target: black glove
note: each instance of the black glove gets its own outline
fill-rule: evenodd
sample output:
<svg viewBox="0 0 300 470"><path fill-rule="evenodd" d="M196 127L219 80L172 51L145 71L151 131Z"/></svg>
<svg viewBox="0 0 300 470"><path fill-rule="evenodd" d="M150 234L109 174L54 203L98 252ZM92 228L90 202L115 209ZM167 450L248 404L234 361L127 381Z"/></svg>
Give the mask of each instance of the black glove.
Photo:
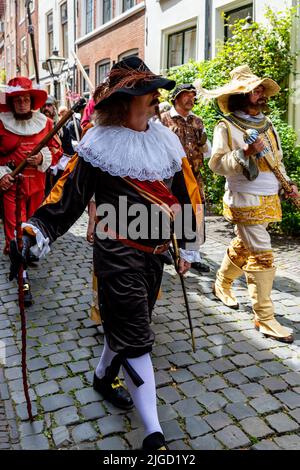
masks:
<svg viewBox="0 0 300 470"><path fill-rule="evenodd" d="M18 272L22 264L24 269L28 268L27 267L29 252L31 246L35 245L35 237L24 235L22 238L23 243L22 252L18 250L17 240L15 239L11 240L10 245L10 250L9 255L11 263L10 267L9 280L11 281L15 278L17 278Z"/></svg>

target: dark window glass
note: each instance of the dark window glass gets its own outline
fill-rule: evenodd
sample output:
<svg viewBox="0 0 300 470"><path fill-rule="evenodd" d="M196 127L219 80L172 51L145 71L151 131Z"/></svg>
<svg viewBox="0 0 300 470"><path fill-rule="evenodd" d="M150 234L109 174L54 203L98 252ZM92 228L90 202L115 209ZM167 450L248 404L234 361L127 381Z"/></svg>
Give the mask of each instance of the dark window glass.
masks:
<svg viewBox="0 0 300 470"><path fill-rule="evenodd" d="M48 50L48 54L49 56L52 55L53 49L53 12L52 12L47 15L47 29L48 45L47 43Z"/></svg>
<svg viewBox="0 0 300 470"><path fill-rule="evenodd" d="M103 24L111 20L112 16L112 4L111 0L103 0Z"/></svg>
<svg viewBox="0 0 300 470"><path fill-rule="evenodd" d="M85 0L86 2L86 7L85 11L86 15L85 22L85 32L86 34L92 31L93 29L93 0Z"/></svg>
<svg viewBox="0 0 300 470"><path fill-rule="evenodd" d="M82 75L82 95L87 98L88 98L90 94L90 90L87 82ZM90 72L89 67L84 67L84 69L88 76L89 76Z"/></svg>
<svg viewBox="0 0 300 470"><path fill-rule="evenodd" d="M68 19L67 2L63 3L60 8L61 16L61 26L62 46L62 51L63 57L67 58L68 56Z"/></svg>
<svg viewBox="0 0 300 470"><path fill-rule="evenodd" d="M136 0L122 0L122 12L124 12L129 9L133 7L136 3Z"/></svg>
<svg viewBox="0 0 300 470"><path fill-rule="evenodd" d="M224 37L225 41L232 37L232 35L231 26L236 22L242 19L244 19L248 16L253 16L253 3L249 3L249 4L243 7L232 10L226 12L225 15Z"/></svg>
<svg viewBox="0 0 300 470"><path fill-rule="evenodd" d="M96 75L97 85L103 82L107 76L110 70L110 61L108 60L106 61L102 61L96 65Z"/></svg>
<svg viewBox="0 0 300 470"><path fill-rule="evenodd" d="M167 67L169 68L175 66L181 65L187 62L191 59L196 59L196 27L194 27L169 35L168 42L168 56Z"/></svg>

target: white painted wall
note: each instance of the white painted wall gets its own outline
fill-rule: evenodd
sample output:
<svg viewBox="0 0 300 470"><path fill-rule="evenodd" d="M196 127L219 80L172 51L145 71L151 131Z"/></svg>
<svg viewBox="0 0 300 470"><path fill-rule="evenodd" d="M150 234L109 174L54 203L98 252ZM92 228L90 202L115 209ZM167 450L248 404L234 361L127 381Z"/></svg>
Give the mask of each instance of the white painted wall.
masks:
<svg viewBox="0 0 300 470"><path fill-rule="evenodd" d="M47 43L47 30L46 15L53 9L53 41L54 49L59 50L59 55L62 55L62 46L60 14L60 5L65 2L61 0L48 0L39 2L39 59L40 79L42 86L51 85L51 94L54 94L53 80L49 75L48 71L42 69L42 63L48 58ZM74 10L74 0L67 0L68 8L68 38L69 56L64 66L63 72L60 79L61 95L62 99L60 104L65 104L65 90L64 81L65 81L68 69L72 70L74 62L73 56L71 54L71 50L74 50L74 23L75 19Z"/></svg>
<svg viewBox="0 0 300 470"><path fill-rule="evenodd" d="M166 68L167 43L166 39L168 34L183 29L191 24L197 24L197 37L196 60L203 60L205 52L205 0L146 0L146 28L145 61L153 71L158 73ZM224 25L221 12L245 6L252 0L211 0L211 51L213 56L215 55L217 42L219 39L223 40L224 29ZM268 4L274 10L282 10L286 7L292 5L292 0L254 0L254 21L263 21L266 7Z"/></svg>
<svg viewBox="0 0 300 470"><path fill-rule="evenodd" d="M200 60L204 58L205 4L205 0L146 0L146 13L145 60L150 69L157 73L166 68L167 43L166 40L168 34L184 29L192 25L197 25L197 36L196 59Z"/></svg>

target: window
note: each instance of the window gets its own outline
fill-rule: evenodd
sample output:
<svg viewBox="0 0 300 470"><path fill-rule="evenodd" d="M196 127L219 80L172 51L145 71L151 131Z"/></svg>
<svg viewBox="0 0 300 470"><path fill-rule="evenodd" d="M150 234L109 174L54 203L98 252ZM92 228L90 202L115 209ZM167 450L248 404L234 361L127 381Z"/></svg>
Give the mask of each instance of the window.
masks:
<svg viewBox="0 0 300 470"><path fill-rule="evenodd" d="M110 60L108 59L104 59L96 65L96 83L97 85L103 82L107 76L110 70Z"/></svg>
<svg viewBox="0 0 300 470"><path fill-rule="evenodd" d="M196 59L196 26L188 29L169 35L168 40L168 54L167 67L169 68L174 66L181 65L187 62L191 59Z"/></svg>
<svg viewBox="0 0 300 470"><path fill-rule="evenodd" d="M103 24L111 20L112 16L112 4L111 0L103 0Z"/></svg>
<svg viewBox="0 0 300 470"><path fill-rule="evenodd" d="M94 5L93 0L85 0L85 34L87 34L93 30L93 7Z"/></svg>
<svg viewBox="0 0 300 470"><path fill-rule="evenodd" d="M27 48L26 39L25 35L21 40L21 55L20 59L21 69L21 75L23 76L28 74L27 61L27 56L26 58L27 52Z"/></svg>
<svg viewBox="0 0 300 470"><path fill-rule="evenodd" d="M24 37L26 36L22 37L21 42L21 53L22 57L26 55L26 37Z"/></svg>
<svg viewBox="0 0 300 470"><path fill-rule="evenodd" d="M241 19L245 19L248 16L253 16L253 3L249 3L248 5L232 10L225 12L225 18L224 18L226 25L225 23L224 30L224 40L226 41L230 38L232 37L231 27L233 24Z"/></svg>
<svg viewBox="0 0 300 470"><path fill-rule="evenodd" d="M25 4L25 0L20 0L19 5L19 21L21 22L25 19L26 11Z"/></svg>
<svg viewBox="0 0 300 470"><path fill-rule="evenodd" d="M68 58L68 19L67 2L66 2L61 5L60 9L61 23L61 27L62 47L62 53L63 57Z"/></svg>
<svg viewBox="0 0 300 470"><path fill-rule="evenodd" d="M118 61L122 60L129 57L136 56L138 57L138 49L131 49L133 50L129 50L125 52L124 52L118 56Z"/></svg>
<svg viewBox="0 0 300 470"><path fill-rule="evenodd" d="M47 16L46 18L47 22L47 40L48 56L51 56L53 51L53 12L50 12Z"/></svg>
<svg viewBox="0 0 300 470"><path fill-rule="evenodd" d="M83 76L82 74L81 77L82 81L81 82L82 96L88 99L90 94L89 86L88 85L86 81ZM88 76L90 72L89 67L84 67L84 69Z"/></svg>
<svg viewBox="0 0 300 470"><path fill-rule="evenodd" d="M129 9L133 7L136 3L136 0L122 0L122 12L124 12Z"/></svg>

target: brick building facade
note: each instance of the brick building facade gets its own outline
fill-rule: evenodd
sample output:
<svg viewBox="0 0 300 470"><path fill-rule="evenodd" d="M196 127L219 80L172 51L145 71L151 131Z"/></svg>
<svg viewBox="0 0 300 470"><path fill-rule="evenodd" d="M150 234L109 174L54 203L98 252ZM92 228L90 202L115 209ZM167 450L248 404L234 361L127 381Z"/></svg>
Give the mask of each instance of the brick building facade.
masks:
<svg viewBox="0 0 300 470"><path fill-rule="evenodd" d="M92 18L91 16L92 27L88 23L86 10L82 9L78 11L78 38L76 42L76 52L79 59L88 74L93 85L95 86L103 80L111 67L115 62L129 55L137 55L144 59L145 25L145 2L142 0L123 1L117 0L111 0L110 5L110 11L103 11L103 5L109 3L104 1L101 8L101 2L94 0L94 8ZM80 90L82 94L88 97L89 90L85 81L81 76L80 85ZM81 2L81 6L84 7L84 2Z"/></svg>

